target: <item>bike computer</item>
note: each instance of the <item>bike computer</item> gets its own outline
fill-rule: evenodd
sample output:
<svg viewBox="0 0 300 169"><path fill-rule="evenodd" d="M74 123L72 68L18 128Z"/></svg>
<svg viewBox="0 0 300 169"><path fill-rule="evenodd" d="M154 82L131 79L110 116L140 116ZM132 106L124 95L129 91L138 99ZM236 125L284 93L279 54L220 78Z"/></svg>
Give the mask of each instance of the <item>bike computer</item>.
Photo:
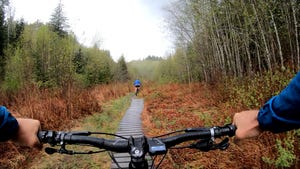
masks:
<svg viewBox="0 0 300 169"><path fill-rule="evenodd" d="M160 140L157 138L150 138L152 139L147 139L147 140L149 147L149 153L150 155L154 155L165 154L167 152L165 144Z"/></svg>

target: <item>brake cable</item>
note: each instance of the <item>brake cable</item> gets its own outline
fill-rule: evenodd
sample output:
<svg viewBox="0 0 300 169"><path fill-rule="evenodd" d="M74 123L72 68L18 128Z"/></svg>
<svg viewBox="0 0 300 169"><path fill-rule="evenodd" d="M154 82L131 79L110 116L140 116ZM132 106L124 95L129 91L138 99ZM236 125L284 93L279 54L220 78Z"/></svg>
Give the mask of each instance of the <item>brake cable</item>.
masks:
<svg viewBox="0 0 300 169"><path fill-rule="evenodd" d="M117 161L116 160L112 152L108 151L108 154L113 161L117 166L117 167L121 169L121 167Z"/></svg>
<svg viewBox="0 0 300 169"><path fill-rule="evenodd" d="M159 135L152 138L157 138L166 136L171 135L177 133L183 132L187 132L187 130L185 129L183 130L178 130L171 132L161 135Z"/></svg>

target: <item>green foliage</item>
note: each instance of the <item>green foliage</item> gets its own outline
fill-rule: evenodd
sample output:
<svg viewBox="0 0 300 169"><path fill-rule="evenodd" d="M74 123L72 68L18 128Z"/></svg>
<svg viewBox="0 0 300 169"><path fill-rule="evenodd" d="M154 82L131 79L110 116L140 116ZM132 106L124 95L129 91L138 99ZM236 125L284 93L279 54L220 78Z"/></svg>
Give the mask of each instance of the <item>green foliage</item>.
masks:
<svg viewBox="0 0 300 169"><path fill-rule="evenodd" d="M157 79L157 81L162 83L173 82L180 82L180 74L182 73L180 69L178 69L177 64L174 59L174 58L171 57L166 60L161 61L159 65L158 66L157 71L155 73L155 79Z"/></svg>
<svg viewBox="0 0 300 169"><path fill-rule="evenodd" d="M293 132L289 132L287 135L287 136L283 141L278 139L276 141L277 154L277 158L275 159L271 159L267 157L262 157L263 161L270 165L274 164L276 167L277 168L286 168L290 167L294 164L296 160L296 156L294 153L294 146L293 144L295 140Z"/></svg>
<svg viewBox="0 0 300 169"><path fill-rule="evenodd" d="M224 92L223 96L227 97L228 95L231 105L243 107L248 109L261 107L264 102L280 92L290 81L295 74L291 71L287 70L283 72L279 71L275 71L274 73L269 72L263 75L257 74L251 77L247 78L241 78L243 79L236 78L227 80L220 84L224 85L219 88L223 88Z"/></svg>
<svg viewBox="0 0 300 169"><path fill-rule="evenodd" d="M90 131L103 131L107 132L112 133L116 132L116 130L119 124L119 122L123 116L122 116L126 111L126 109L130 106L131 100L130 94L126 96L122 97L104 105L102 114L96 114L86 119L85 126L86 129Z"/></svg>
<svg viewBox="0 0 300 169"><path fill-rule="evenodd" d="M295 129L295 133L297 137L300 137L300 129L296 130ZM300 143L299 142L299 144L300 144ZM299 146L299 148L300 148L300 147Z"/></svg>
<svg viewBox="0 0 300 169"><path fill-rule="evenodd" d="M228 116L227 116L224 122L224 125L229 124L233 123L232 122L232 118Z"/></svg>
<svg viewBox="0 0 300 169"><path fill-rule="evenodd" d="M65 87L74 81L75 70L74 67L72 60L75 52L77 48L76 42L73 38L69 36L69 37L57 39L57 41L55 42L53 54L52 56L53 62L52 64L50 60L50 62L51 68L49 73L50 77L50 78L54 80L56 86L60 86Z"/></svg>
<svg viewBox="0 0 300 169"><path fill-rule="evenodd" d="M19 21L15 21L11 20L11 17L9 20L9 24L11 24L7 27L9 27L8 32L9 32L8 35L8 43L11 45L16 47L20 42L24 29L25 25L24 20L22 19Z"/></svg>
<svg viewBox="0 0 300 169"><path fill-rule="evenodd" d="M87 64L86 63L84 74L87 80L88 84L85 84L88 86L101 83L107 83L111 81L112 80L112 76L114 63L111 57L107 51L102 51L97 48L93 47L95 48L85 49L84 53L82 54L86 56L86 60Z"/></svg>
<svg viewBox="0 0 300 169"><path fill-rule="evenodd" d="M82 52L82 50L83 49L79 48L78 52L76 52L74 57L73 60L72 59L75 68L75 72L79 74L85 73L84 72L84 70L87 63L85 62L87 62L85 57Z"/></svg>
<svg viewBox="0 0 300 169"><path fill-rule="evenodd" d="M118 61L117 64L115 75L115 79L122 82L127 82L125 81L129 80L129 75L126 62L125 63L125 59L124 56L121 56Z"/></svg>
<svg viewBox="0 0 300 169"><path fill-rule="evenodd" d="M299 31L297 27L299 26L299 2L295 1L273 1L269 0L265 1L224 1L188 0L184 1L176 0L171 3L167 10L167 22L176 42L176 51L172 56L177 64L176 67L179 73L175 77L183 82L198 81L214 82L222 77L227 76L240 78L257 73L272 71L279 69L283 70L287 67L292 67L294 71L299 70L299 64L297 59L299 59ZM170 66L175 64L171 62L167 62ZM172 75L168 72L170 80ZM167 69L167 65L163 66Z"/></svg>
<svg viewBox="0 0 300 169"><path fill-rule="evenodd" d="M35 69L34 69L36 81L42 86L49 87L61 86L67 83L65 82L73 80L74 73L72 58L77 45L75 40L71 36L67 37L61 38L55 33L50 30L48 26L44 25L40 25L37 23L31 26L33 27L28 27L25 31L24 41L27 42L24 46L24 50L32 49L28 53L33 56L34 63Z"/></svg>
<svg viewBox="0 0 300 169"><path fill-rule="evenodd" d="M1 0L0 19L0 86L3 82L2 89L7 90L16 90L23 87L23 85L32 83L41 87L49 88L50 87L61 88L65 91L70 89L73 84L83 86L89 86L101 83L107 83L111 82L116 71L117 64L112 59L109 52L98 48L87 48L80 45L73 34L67 31L68 28L67 19L64 15L63 9L63 5L60 1L54 10L49 23L45 24L38 21L29 25L22 20L15 22L11 16L6 17L5 10L9 5L9 0ZM120 68L123 72L128 70L121 64ZM13 71L15 68L17 71ZM128 79L126 75L125 79Z"/></svg>
<svg viewBox="0 0 300 169"><path fill-rule="evenodd" d="M25 80L25 76L24 72L26 72L24 65L25 65L24 63L25 59L22 58L22 51L19 49L18 49L14 52L16 53L12 56L11 56L6 65L6 75L3 83L1 87L4 91L13 92L17 91L24 85L26 78Z"/></svg>
<svg viewBox="0 0 300 169"><path fill-rule="evenodd" d="M155 79L157 79L161 82L180 82L189 83L193 81L198 81L202 78L199 72L202 70L201 65L202 65L195 55L193 50L189 51L189 54L182 48L177 47L175 54L169 57L165 60L161 60L155 75Z"/></svg>
<svg viewBox="0 0 300 169"><path fill-rule="evenodd" d="M57 87L68 88L73 84L84 86L89 86L101 83L110 83L113 79L113 75L116 64L112 59L108 51L101 50L97 48L90 48L80 47L73 35L65 35L62 37L50 29L48 25L37 22L30 25L25 25L24 30L21 37L19 37L15 45L10 45L9 49L3 57L8 58L6 62L1 62L9 65L5 67L6 71L9 71L5 79L6 79L5 86L1 89L9 90L13 90L22 86L20 80L22 81L22 84L27 84L34 83L41 87ZM12 67L18 67L18 78L13 74ZM17 62L16 56L20 57L23 62Z"/></svg>
<svg viewBox="0 0 300 169"><path fill-rule="evenodd" d="M18 48L17 47L18 44L19 46L19 41L21 40L21 36L23 32L24 28L24 22L22 19L19 21L14 21L12 17L10 16L5 16L5 8L9 6L9 1L7 0L1 0L0 3L1 3L0 16L0 83L4 80L6 72L5 68L7 63L10 59L10 56L14 54L8 54L7 51L11 51L13 53L12 47ZM7 18L6 20L4 19Z"/></svg>
<svg viewBox="0 0 300 169"><path fill-rule="evenodd" d="M200 119L203 121L205 126L212 126L213 125L211 119L212 119L211 112L200 112L196 114L199 114Z"/></svg>
<svg viewBox="0 0 300 169"><path fill-rule="evenodd" d="M162 58L157 56L150 55L148 56L143 60L153 61L157 61L162 60Z"/></svg>
<svg viewBox="0 0 300 169"><path fill-rule="evenodd" d="M162 124L161 119L157 118L153 118L152 122L153 122L156 128L162 128L163 122Z"/></svg>
<svg viewBox="0 0 300 169"><path fill-rule="evenodd" d="M6 58L4 54L5 48L7 44L7 26L5 20L5 11L6 1L1 0L0 3L1 3L0 10L0 83L4 80L5 72L5 70Z"/></svg>
<svg viewBox="0 0 300 169"><path fill-rule="evenodd" d="M31 32L34 34L29 35L25 41L30 41L31 43L32 44L28 44L33 47L32 55L34 59L35 65L35 73L37 82L48 84L48 81L52 81L50 79L50 68L51 70L50 62L51 58L52 44L54 44L54 40L57 39L56 35L51 32L47 26L41 26L39 27L38 27L36 32ZM55 61L51 61L52 64ZM39 26L37 25L32 25L35 26ZM32 30L27 30L30 31Z"/></svg>
<svg viewBox="0 0 300 169"><path fill-rule="evenodd" d="M67 35L66 27L67 28L69 27L67 23L67 19L64 15L63 9L63 5L60 0L59 3L57 7L55 9L52 15L49 23L53 31L54 32L55 32L61 37L63 37Z"/></svg>
<svg viewBox="0 0 300 169"><path fill-rule="evenodd" d="M155 74L157 70L158 66L160 62L159 60L145 59L146 60L133 61L128 63L128 71L131 78L132 79L139 79L155 81Z"/></svg>

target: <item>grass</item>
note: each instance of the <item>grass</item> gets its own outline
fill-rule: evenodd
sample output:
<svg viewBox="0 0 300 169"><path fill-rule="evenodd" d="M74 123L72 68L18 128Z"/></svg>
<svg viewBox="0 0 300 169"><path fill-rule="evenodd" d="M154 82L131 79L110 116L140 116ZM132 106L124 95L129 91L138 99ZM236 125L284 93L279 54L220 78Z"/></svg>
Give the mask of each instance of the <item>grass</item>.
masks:
<svg viewBox="0 0 300 169"><path fill-rule="evenodd" d="M94 114L84 119L79 121L78 127L71 129L74 131L80 131L84 130L93 131L98 131L111 133L115 133L118 127L120 121L127 108L129 107L131 100L131 96L127 95L116 100L110 102L103 105L103 112ZM31 168L34 169L46 169L50 168L65 169L73 168L71 169L87 168L91 169L95 168L109 168L111 160L109 156L105 153L86 155L72 155L74 156L67 155L55 154L51 156L43 153L41 159L34 162ZM98 149L80 146L73 146L69 147L78 151L83 151L96 150Z"/></svg>

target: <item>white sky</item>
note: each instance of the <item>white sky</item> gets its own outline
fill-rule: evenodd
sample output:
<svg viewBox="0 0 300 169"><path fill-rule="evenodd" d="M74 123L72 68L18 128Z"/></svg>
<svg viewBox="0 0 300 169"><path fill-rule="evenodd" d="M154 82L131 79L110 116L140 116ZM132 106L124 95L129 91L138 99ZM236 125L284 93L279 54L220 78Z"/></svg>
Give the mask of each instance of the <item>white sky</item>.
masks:
<svg viewBox="0 0 300 169"><path fill-rule="evenodd" d="M169 0L83 0L63 0L65 16L67 17L70 28L76 35L80 42L86 46L92 46L96 42L100 43L100 48L103 49L109 50L114 60L117 60L123 54L127 62L128 61L142 59L149 55L162 56L166 56L172 52L172 44L163 21L164 20L163 16L164 12L162 8L168 4ZM15 15L15 19L20 19L22 16L27 23L32 23L38 20L45 23L48 22L59 2L59 0L10 0L11 6L13 7Z"/></svg>

